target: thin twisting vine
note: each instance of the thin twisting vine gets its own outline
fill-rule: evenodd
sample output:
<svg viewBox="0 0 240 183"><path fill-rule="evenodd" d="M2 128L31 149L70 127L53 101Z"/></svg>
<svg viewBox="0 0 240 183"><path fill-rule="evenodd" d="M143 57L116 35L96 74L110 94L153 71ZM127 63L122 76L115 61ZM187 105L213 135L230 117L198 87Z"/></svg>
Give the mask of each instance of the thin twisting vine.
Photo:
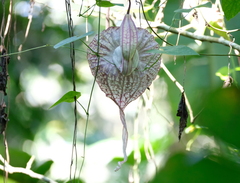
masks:
<svg viewBox="0 0 240 183"><path fill-rule="evenodd" d="M72 173L72 169L74 158L73 158L75 155L75 163L74 178L75 178L77 167L77 149L76 145L77 129L77 104L76 97L74 97L74 131L73 138L72 153L71 157L70 174L70 178L71 180ZM70 37L74 36L73 27L73 21L71 15L71 5L69 0L65 0L66 11L67 15L68 27L69 35ZM75 55L74 42L71 42L70 45L70 55L72 67L72 77L73 91L76 91L75 76Z"/></svg>
<svg viewBox="0 0 240 183"><path fill-rule="evenodd" d="M87 132L89 119L89 115L90 107L92 99L94 88L95 85L98 72L98 69L100 58L99 54L100 46L99 42L100 38L100 34L101 18L101 7L99 7L98 24L98 41L97 52L94 54L96 55L98 59L97 63L97 67L93 83L91 89L89 100L86 112L87 117L85 126L84 135L83 152L82 158L83 158L80 168L79 175L79 179L82 171L82 167L83 168L86 156L86 146ZM88 45L87 47L92 51L92 50Z"/></svg>

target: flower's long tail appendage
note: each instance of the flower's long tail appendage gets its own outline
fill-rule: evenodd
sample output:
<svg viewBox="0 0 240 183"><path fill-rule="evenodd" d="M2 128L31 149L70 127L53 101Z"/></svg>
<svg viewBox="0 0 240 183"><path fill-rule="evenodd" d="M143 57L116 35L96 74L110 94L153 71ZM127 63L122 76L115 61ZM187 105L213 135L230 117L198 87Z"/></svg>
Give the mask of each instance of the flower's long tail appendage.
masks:
<svg viewBox="0 0 240 183"><path fill-rule="evenodd" d="M127 149L128 135L127 126L125 118L125 115L123 109L120 108L119 111L120 109L120 117L122 122L123 128L122 135L123 147L123 151L124 159L123 161L119 161L118 164L118 165L115 169L114 171L118 171L121 167L123 163L124 164L127 161L128 157L127 159L126 147Z"/></svg>

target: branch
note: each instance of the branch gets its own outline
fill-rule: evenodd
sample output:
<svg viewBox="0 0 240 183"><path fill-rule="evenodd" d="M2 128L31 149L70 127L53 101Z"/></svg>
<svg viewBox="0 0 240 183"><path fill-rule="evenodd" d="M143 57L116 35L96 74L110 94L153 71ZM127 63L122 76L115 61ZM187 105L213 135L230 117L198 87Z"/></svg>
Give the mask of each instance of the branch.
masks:
<svg viewBox="0 0 240 183"><path fill-rule="evenodd" d="M240 53L240 45L237 44L233 42L227 40L222 37L218 38L209 36L202 35L198 35L188 31L184 31L180 28L174 28L169 26L165 24L158 24L156 27L156 28L171 32L177 34L179 34L186 37L197 40L210 42L212 43L216 43L224 45L229 47L230 46L234 49L238 50Z"/></svg>
<svg viewBox="0 0 240 183"><path fill-rule="evenodd" d="M51 179L46 177L43 175L36 173L29 169L20 167L14 167L8 164L8 163L2 156L1 154L0 156L0 162L1 160L4 164L4 166L2 165L0 165L0 169L11 174L16 173L22 173L27 175L33 178L34 178L44 181L48 183L57 183L56 181L52 180Z"/></svg>
<svg viewBox="0 0 240 183"><path fill-rule="evenodd" d="M175 82L175 84L181 92L182 94L184 91L186 105L188 109L190 116L190 122L193 123L195 118L194 117L192 109L188 99L186 95L183 87L175 78L171 73L166 67L164 63L162 61L161 63L161 67L172 81L174 84Z"/></svg>

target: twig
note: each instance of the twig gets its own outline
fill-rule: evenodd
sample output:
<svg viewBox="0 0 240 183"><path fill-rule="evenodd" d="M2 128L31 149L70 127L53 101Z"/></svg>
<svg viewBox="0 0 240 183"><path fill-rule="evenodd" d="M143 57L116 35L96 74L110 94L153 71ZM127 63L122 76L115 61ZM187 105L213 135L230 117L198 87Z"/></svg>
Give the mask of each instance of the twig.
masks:
<svg viewBox="0 0 240 183"><path fill-rule="evenodd" d="M0 165L0 169L7 172L11 174L16 173L22 173L27 175L33 178L34 178L44 181L48 183L57 183L56 181L52 180L51 179L46 177L43 175L33 172L32 170L20 167L14 167L8 164L8 163L2 156L1 154L0 157L0 161L2 161L5 165L6 166Z"/></svg>
<svg viewBox="0 0 240 183"><path fill-rule="evenodd" d="M30 8L28 18L28 24L26 28L24 39L23 41L18 48L18 51L21 52L22 50L23 45L26 41L29 34L30 27L32 23L33 17L33 10L35 2L34 1L30 1ZM21 59L20 54L19 52L18 59L19 60Z"/></svg>
<svg viewBox="0 0 240 183"><path fill-rule="evenodd" d="M176 84L176 85L179 89L181 92L182 93L184 92L185 99L186 105L188 109L190 117L190 122L193 123L195 118L194 117L192 109L187 97L184 91L184 88L182 86L175 78L171 73L166 67L163 62L162 64L161 62L161 67L172 81L172 82Z"/></svg>
<svg viewBox="0 0 240 183"><path fill-rule="evenodd" d="M26 168L28 170L30 170L33 163L35 159L35 158L36 157L32 156L31 157L27 163Z"/></svg>
<svg viewBox="0 0 240 183"><path fill-rule="evenodd" d="M237 44L227 40L222 37L218 38L209 36L202 35L198 35L188 31L184 31L180 28L174 28L169 26L165 24L158 24L156 27L156 28L171 32L177 34L179 34L186 37L197 40L210 42L212 43L216 43L224 45L229 47L230 46L234 49L238 50L240 53L240 45ZM154 27L153 25L152 27Z"/></svg>
<svg viewBox="0 0 240 183"><path fill-rule="evenodd" d="M12 14L13 4L12 0L8 3L10 3L9 6L9 12L7 20L7 22L4 33L4 38L5 38L9 31L11 26Z"/></svg>

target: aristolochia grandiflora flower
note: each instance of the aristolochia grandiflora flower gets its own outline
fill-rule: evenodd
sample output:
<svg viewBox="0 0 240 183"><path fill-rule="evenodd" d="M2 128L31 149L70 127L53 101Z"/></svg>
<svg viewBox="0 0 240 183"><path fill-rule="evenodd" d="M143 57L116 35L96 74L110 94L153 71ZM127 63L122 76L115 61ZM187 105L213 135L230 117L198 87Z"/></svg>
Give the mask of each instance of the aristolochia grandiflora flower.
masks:
<svg viewBox="0 0 240 183"><path fill-rule="evenodd" d="M136 28L134 23L129 14L126 14L120 27L111 27L104 31L99 35L95 36L89 46L88 54L87 56L91 71L102 91L119 106L120 116L123 126L123 136L122 134L124 160L118 163L116 170L120 169L122 164L127 161L126 149L128 138L128 134L124 111L125 107L131 102L139 97L151 84L156 77L160 68L160 55L148 51L150 50L159 49L159 46L152 35L146 30L141 28ZM97 55L98 45L99 41L99 52Z"/></svg>

